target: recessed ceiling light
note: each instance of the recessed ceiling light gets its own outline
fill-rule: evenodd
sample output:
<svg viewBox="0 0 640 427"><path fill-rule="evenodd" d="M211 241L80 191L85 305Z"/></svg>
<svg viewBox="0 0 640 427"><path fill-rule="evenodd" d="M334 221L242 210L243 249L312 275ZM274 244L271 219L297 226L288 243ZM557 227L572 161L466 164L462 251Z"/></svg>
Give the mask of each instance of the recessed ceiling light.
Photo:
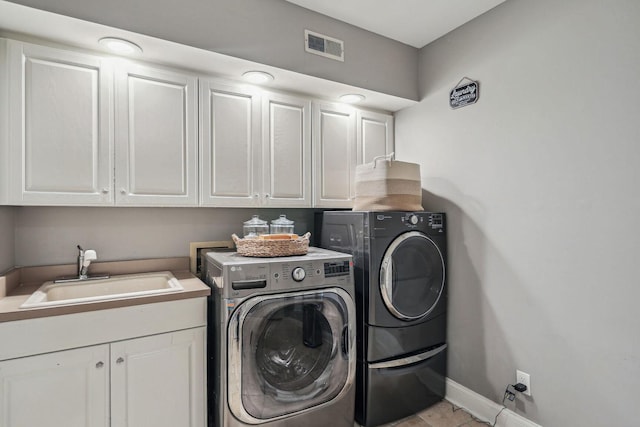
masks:
<svg viewBox="0 0 640 427"><path fill-rule="evenodd" d="M249 71L242 74L243 78L252 83L257 84L262 84L274 80L274 76L268 73L260 71Z"/></svg>
<svg viewBox="0 0 640 427"><path fill-rule="evenodd" d="M99 40L99 43L103 45L113 52L120 54L127 54L142 53L142 48L134 43L127 40L113 37L106 37Z"/></svg>
<svg viewBox="0 0 640 427"><path fill-rule="evenodd" d="M365 100L365 96L360 94L346 94L341 96L340 97L340 101L347 103L354 104L352 103L357 103L361 102Z"/></svg>

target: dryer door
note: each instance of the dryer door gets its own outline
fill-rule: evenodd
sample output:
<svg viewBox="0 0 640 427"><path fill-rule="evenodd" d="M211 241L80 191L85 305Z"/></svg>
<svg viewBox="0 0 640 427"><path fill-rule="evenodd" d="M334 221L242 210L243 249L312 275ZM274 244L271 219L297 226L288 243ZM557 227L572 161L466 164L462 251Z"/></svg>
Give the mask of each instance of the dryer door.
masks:
<svg viewBox="0 0 640 427"><path fill-rule="evenodd" d="M421 232L413 231L402 234L390 244L383 257L380 270L380 289L385 306L397 318L408 321L419 319L427 315L434 309L442 294L445 282L445 267L443 255L435 243L427 236Z"/></svg>
<svg viewBox="0 0 640 427"><path fill-rule="evenodd" d="M353 381L355 369L355 354L354 350L355 334L354 323L355 309L351 297L343 289L332 288L305 292L256 296L242 303L231 316L228 329L228 400L230 409L240 421L257 424L292 415L332 400L348 390Z"/></svg>

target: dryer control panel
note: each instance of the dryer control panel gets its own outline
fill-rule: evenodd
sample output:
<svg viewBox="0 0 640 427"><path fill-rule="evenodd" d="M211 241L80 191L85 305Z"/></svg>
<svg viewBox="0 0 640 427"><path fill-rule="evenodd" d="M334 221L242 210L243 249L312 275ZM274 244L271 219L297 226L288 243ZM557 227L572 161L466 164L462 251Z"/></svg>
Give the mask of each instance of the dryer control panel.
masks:
<svg viewBox="0 0 640 427"><path fill-rule="evenodd" d="M374 228L376 232L382 231L401 232L403 228L407 230L415 230L425 232L430 234L437 233L444 233L445 225L445 213L419 212L385 212L376 214Z"/></svg>
<svg viewBox="0 0 640 427"><path fill-rule="evenodd" d="M440 229L444 227L444 214L440 213L414 213L408 212L402 214L400 219L407 227L412 228L412 226L420 227L422 228L426 227L430 229L435 230Z"/></svg>

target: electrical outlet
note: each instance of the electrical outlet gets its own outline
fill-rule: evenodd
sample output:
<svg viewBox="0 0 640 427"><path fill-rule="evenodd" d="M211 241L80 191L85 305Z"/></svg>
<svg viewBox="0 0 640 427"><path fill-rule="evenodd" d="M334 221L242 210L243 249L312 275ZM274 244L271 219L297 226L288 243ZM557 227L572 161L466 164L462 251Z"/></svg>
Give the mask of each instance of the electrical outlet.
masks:
<svg viewBox="0 0 640 427"><path fill-rule="evenodd" d="M516 384L520 383L526 386L527 388L522 394L526 395L527 396L531 396L531 392L530 375L527 373L523 372L519 370L516 370Z"/></svg>

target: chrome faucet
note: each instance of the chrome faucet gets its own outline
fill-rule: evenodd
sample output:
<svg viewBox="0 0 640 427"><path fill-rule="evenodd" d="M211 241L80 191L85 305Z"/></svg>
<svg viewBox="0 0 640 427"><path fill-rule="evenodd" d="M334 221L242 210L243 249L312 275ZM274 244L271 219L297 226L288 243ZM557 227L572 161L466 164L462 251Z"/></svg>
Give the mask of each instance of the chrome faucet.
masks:
<svg viewBox="0 0 640 427"><path fill-rule="evenodd" d="M98 259L95 250L84 250L80 245L76 245L79 251L77 263L77 275L79 280L84 280L88 279L87 271L91 261Z"/></svg>
<svg viewBox="0 0 640 427"><path fill-rule="evenodd" d="M97 256L96 251L91 249L85 250L79 245L76 245L79 251L77 261L77 274L75 277L71 277L61 278L54 281L55 283L70 282L89 280L104 279L109 278L109 275L93 276L88 276L88 269L92 261L97 260Z"/></svg>

